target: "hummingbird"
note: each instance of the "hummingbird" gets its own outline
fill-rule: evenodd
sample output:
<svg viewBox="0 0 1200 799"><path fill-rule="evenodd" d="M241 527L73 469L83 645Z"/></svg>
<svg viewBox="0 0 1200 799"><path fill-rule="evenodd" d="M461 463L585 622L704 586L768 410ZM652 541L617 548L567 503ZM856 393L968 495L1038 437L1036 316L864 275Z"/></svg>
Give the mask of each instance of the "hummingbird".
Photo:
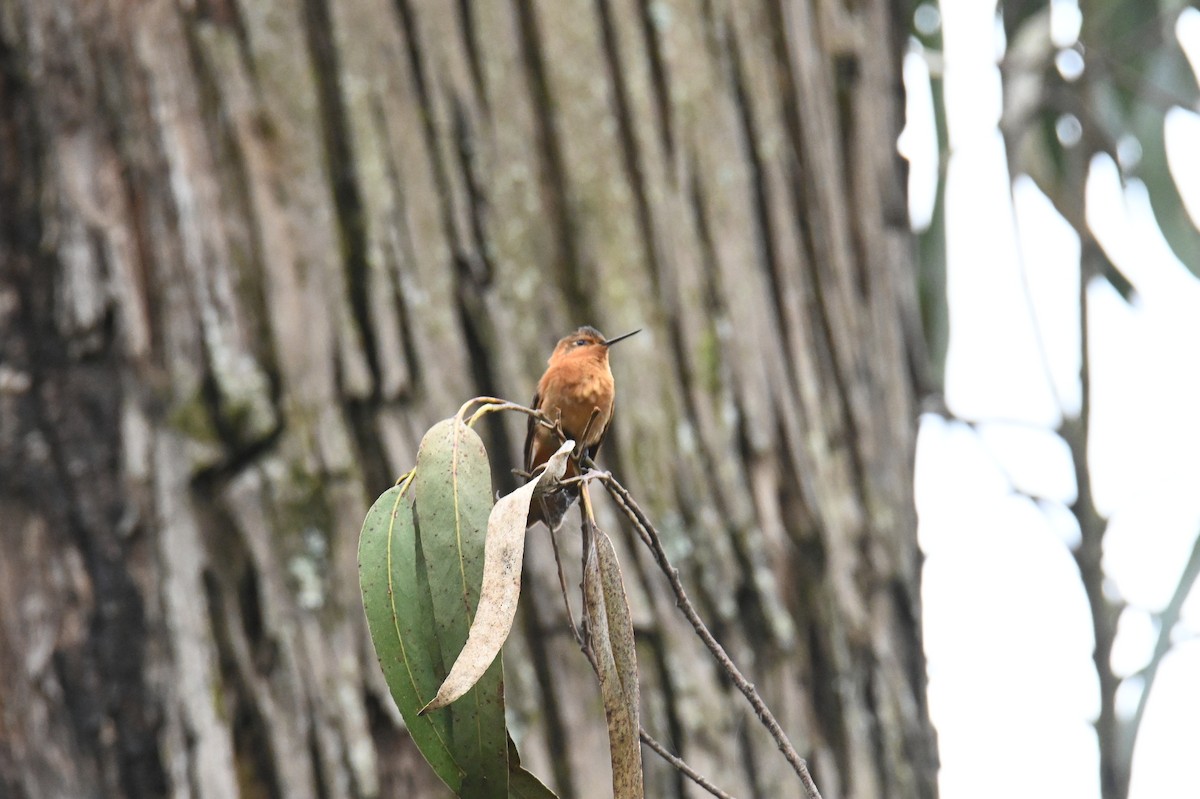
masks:
<svg viewBox="0 0 1200 799"><path fill-rule="evenodd" d="M558 421L567 437L575 440L586 457L595 458L613 419L615 385L609 362L609 347L637 333L640 329L608 340L595 327L583 326L559 340L548 360L548 367L540 379L530 407L540 410L548 419ZM524 470L531 474L549 459L560 445L554 432L530 417L524 449ZM557 528L566 512L578 496L578 488L564 487L534 502L530 510L528 525L543 521L552 529ZM573 460L568 462L565 478L578 474L577 463Z"/></svg>

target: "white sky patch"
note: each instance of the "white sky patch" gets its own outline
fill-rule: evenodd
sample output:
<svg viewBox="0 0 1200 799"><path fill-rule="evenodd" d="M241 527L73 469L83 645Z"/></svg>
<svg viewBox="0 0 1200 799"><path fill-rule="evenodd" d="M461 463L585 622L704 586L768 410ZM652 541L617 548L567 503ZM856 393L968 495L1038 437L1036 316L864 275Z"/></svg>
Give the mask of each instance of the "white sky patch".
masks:
<svg viewBox="0 0 1200 799"><path fill-rule="evenodd" d="M945 69L943 80L945 106L950 109L970 109L967 113L948 114L947 122L951 153L977 140L989 138L995 133L1002 109L1001 79L992 47L997 40L995 0L957 0L941 3Z"/></svg>
<svg viewBox="0 0 1200 799"><path fill-rule="evenodd" d="M905 127L898 138L897 147L901 155L909 161L908 188L908 205L911 225L914 231L922 231L928 228L933 215L939 178L939 155L933 98L930 81L930 71L921 45L913 39L903 62L903 79L906 97L906 112Z"/></svg>
<svg viewBox="0 0 1200 799"><path fill-rule="evenodd" d="M1192 7L1184 9L1177 19L1175 33L1178 41L1196 77L1198 83L1200 83L1200 11Z"/></svg>
<svg viewBox="0 0 1200 799"><path fill-rule="evenodd" d="M1158 626L1150 613L1139 608L1129 607L1122 611L1118 621L1118 633L1112 654L1112 667L1119 676L1127 677L1135 674L1146 666L1150 659L1158 633ZM1136 694L1140 694L1140 682L1138 691L1133 692L1136 704Z"/></svg>
<svg viewBox="0 0 1200 799"><path fill-rule="evenodd" d="M1077 41L1082 25L1082 15L1078 0L1051 0L1050 9L1050 38L1056 47L1063 48L1071 47Z"/></svg>
<svg viewBox="0 0 1200 799"><path fill-rule="evenodd" d="M1155 612L1163 610L1172 596L1200 528L1200 510L1194 507L1195 503L1174 502L1174 495L1164 491L1139 498L1111 518L1105 544L1104 568L1123 596L1132 606Z"/></svg>
<svg viewBox="0 0 1200 799"><path fill-rule="evenodd" d="M941 788L946 797L1010 797L1012 784L995 778L997 752L1020 740L1020 770L1024 784L1038 786L1037 795L1095 797L1095 779L1081 769L1063 769L1064 757L1095 758L1095 736L1085 720L1096 712L1096 683L1089 669L1091 641L1086 601L1068 552L1047 529L1047 521L1030 500L1007 492L943 520L958 533L926 559L924 571L926 645L930 653L930 706L938 729L942 760ZM943 474L953 474L958 464L945 462Z"/></svg>
<svg viewBox="0 0 1200 799"><path fill-rule="evenodd" d="M1079 243L1074 231L1032 179L1022 175L1014 181L1012 191L1019 241L1021 276L1027 287L1026 298L1034 313L1041 353L1062 412L1075 416L1079 411L1082 397L1079 371L1081 360L1079 285Z"/></svg>
<svg viewBox="0 0 1200 799"><path fill-rule="evenodd" d="M1001 422L982 422L977 426L978 444L1000 464L1012 488L1036 498L1047 499L1067 505L1073 502L1077 493L1070 450L1065 441L1053 431L1039 427Z"/></svg>
<svg viewBox="0 0 1200 799"><path fill-rule="evenodd" d="M946 185L947 267L947 288L951 335L947 355L945 383L946 401L956 414L969 419L1007 419L1052 426L1061 418L1056 400L1041 368L1043 344L1031 322L1032 313L1025 281L1017 267L1019 257L1003 141L995 129L991 135L958 149L950 158ZM1031 376L1029 364L1036 366Z"/></svg>
<svg viewBox="0 0 1200 799"><path fill-rule="evenodd" d="M1196 145L1200 140L1200 115L1176 106L1167 112L1164 123L1164 137L1169 169L1178 189L1185 208L1194 225L1200 225L1200 154Z"/></svg>

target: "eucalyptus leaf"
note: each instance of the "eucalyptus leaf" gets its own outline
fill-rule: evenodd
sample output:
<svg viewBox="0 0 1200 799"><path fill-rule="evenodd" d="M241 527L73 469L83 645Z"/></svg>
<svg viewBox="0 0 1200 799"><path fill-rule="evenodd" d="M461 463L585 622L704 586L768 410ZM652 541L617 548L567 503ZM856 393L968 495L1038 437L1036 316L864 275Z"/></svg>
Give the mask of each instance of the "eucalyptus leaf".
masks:
<svg viewBox="0 0 1200 799"><path fill-rule="evenodd" d="M420 717L418 712L426 697L433 694L439 681L440 664L434 664L432 601L425 581L417 579L418 553L411 481L390 489L378 498L366 516L359 542L360 584L368 626L385 679L414 741L437 775L456 793L461 788L463 772L456 762L450 747L449 720L443 716Z"/></svg>
<svg viewBox="0 0 1200 799"><path fill-rule="evenodd" d="M443 661L448 661L463 649L479 601L487 523L492 505L490 467L482 440L457 417L438 422L421 440L413 484L422 552L428 571L434 624ZM459 794L468 799L507 799L509 770L504 710L502 662L497 658L469 692L440 716L449 716L450 748L464 774Z"/></svg>
<svg viewBox="0 0 1200 799"><path fill-rule="evenodd" d="M518 752L510 736L508 743L510 773L509 792L509 799L557 799L557 795L533 775L521 766Z"/></svg>
<svg viewBox="0 0 1200 799"><path fill-rule="evenodd" d="M447 705L462 697L477 682L499 653L511 630L519 598L527 520L535 492L543 482L558 482L565 472L567 460L576 442L569 440L548 461L543 472L520 488L500 499L492 509L488 521L479 609L472 620L466 643L433 700L420 711L422 715Z"/></svg>

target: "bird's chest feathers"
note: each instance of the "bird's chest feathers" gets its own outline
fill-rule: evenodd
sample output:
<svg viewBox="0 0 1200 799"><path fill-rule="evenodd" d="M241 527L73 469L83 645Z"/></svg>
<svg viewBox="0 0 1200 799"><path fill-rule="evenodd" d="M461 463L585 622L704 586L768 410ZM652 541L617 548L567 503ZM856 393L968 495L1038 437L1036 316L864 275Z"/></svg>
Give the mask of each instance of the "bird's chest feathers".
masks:
<svg viewBox="0 0 1200 799"><path fill-rule="evenodd" d="M552 418L560 414L564 429L576 435L586 426L594 408L599 409L599 416L589 433L589 439L598 436L608 422L611 415L614 385L611 373L608 369L585 370L549 381L544 394L544 409Z"/></svg>

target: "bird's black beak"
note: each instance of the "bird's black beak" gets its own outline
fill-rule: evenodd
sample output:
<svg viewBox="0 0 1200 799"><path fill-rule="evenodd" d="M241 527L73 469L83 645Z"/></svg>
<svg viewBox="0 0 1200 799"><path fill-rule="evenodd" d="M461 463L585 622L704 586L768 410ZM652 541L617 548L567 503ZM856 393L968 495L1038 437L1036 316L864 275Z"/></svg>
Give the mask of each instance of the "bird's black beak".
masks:
<svg viewBox="0 0 1200 799"><path fill-rule="evenodd" d="M615 343L630 337L641 331L641 328L633 331L605 341L602 343L607 347Z"/></svg>

